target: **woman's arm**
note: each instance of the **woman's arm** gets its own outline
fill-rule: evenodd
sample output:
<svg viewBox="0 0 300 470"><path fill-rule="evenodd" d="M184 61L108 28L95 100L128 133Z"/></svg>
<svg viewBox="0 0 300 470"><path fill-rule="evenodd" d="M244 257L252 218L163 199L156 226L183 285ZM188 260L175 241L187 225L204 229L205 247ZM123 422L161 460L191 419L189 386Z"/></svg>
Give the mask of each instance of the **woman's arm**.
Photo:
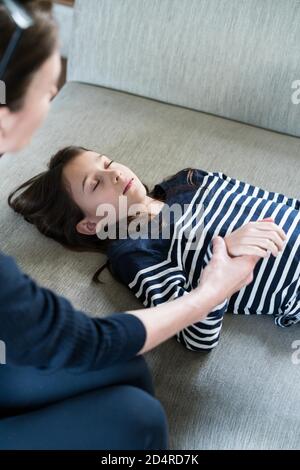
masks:
<svg viewBox="0 0 300 470"><path fill-rule="evenodd" d="M92 318L73 308L69 301L40 286L20 271L12 259L0 254L0 339L6 343L7 362L16 365L25 365L50 369L68 368L84 371L106 367L115 363L128 360L136 355L148 351L169 338L188 325L204 318L214 307L251 280L251 275L258 258L250 257L230 258L227 253L224 241L218 237L215 242L215 251L212 260L203 272L200 286L186 296L158 307L118 314L105 318Z"/></svg>
<svg viewBox="0 0 300 470"><path fill-rule="evenodd" d="M67 368L82 371L97 369L133 358L144 344L146 335L144 325L136 316L117 313L105 318L93 318L74 308L68 300L36 284L31 278L20 271L12 258L0 254L0 340L4 341L6 346L6 359L8 364L23 366L32 366L38 368L56 369Z"/></svg>

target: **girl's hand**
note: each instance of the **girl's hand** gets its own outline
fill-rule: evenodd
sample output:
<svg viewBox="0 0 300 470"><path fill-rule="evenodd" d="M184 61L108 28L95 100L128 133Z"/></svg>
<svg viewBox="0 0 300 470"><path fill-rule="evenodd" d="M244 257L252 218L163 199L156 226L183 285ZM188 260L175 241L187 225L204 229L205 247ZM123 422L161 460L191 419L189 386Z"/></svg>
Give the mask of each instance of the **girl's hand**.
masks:
<svg viewBox="0 0 300 470"><path fill-rule="evenodd" d="M253 255L265 258L271 253L276 257L283 248L286 237L284 231L269 218L270 219L264 219L260 221L251 222L236 230L228 235L224 238L228 252L232 257L247 255Z"/></svg>

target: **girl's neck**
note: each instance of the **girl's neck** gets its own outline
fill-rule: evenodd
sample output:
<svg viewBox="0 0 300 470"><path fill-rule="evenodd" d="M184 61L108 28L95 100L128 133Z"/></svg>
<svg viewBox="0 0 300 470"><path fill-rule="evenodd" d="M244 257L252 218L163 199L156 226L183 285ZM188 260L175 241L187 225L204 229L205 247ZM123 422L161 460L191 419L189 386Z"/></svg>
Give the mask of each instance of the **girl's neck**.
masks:
<svg viewBox="0 0 300 470"><path fill-rule="evenodd" d="M144 202L143 200L143 204L147 207L149 215L153 216L154 217L159 213L164 205L164 202L154 199L148 196L146 196Z"/></svg>

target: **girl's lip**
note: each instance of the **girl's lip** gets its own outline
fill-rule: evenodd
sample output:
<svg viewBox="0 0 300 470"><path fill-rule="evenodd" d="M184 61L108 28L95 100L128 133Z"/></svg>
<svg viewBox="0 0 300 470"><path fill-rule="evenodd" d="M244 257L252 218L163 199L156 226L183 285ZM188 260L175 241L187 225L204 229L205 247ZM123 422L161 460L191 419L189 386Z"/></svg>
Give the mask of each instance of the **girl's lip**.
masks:
<svg viewBox="0 0 300 470"><path fill-rule="evenodd" d="M127 184L125 187L124 191L123 192L123 196L131 186L134 179L133 177Z"/></svg>

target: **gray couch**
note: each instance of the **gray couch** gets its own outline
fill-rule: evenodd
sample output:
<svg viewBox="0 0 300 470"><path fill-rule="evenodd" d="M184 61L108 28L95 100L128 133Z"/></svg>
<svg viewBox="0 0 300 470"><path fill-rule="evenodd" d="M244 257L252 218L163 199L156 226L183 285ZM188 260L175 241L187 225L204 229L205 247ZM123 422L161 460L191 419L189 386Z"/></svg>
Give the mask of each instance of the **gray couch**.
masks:
<svg viewBox="0 0 300 470"><path fill-rule="evenodd" d="M291 0L105 0L76 0L68 78L68 82L55 100L49 117L28 148L17 156L5 155L1 161L1 218L0 237L1 249L14 256L22 267L42 284L71 299L75 306L99 316L141 306L131 293L106 274L104 286L93 285L90 278L105 258L101 255L68 252L53 241L43 238L36 229L9 210L6 203L7 194L18 184L43 169L51 154L65 145L76 144L101 151L132 167L150 185L184 167L191 166L224 173L267 189L300 198L300 107L291 102L292 82L299 78L300 4ZM282 329L275 326L271 317L241 316L227 314L219 346L209 355L189 352L172 339L145 356L154 375L157 396L166 408L170 427L171 448L179 449L296 449L300 447L300 366L292 363L292 342L300 338L300 328Z"/></svg>

